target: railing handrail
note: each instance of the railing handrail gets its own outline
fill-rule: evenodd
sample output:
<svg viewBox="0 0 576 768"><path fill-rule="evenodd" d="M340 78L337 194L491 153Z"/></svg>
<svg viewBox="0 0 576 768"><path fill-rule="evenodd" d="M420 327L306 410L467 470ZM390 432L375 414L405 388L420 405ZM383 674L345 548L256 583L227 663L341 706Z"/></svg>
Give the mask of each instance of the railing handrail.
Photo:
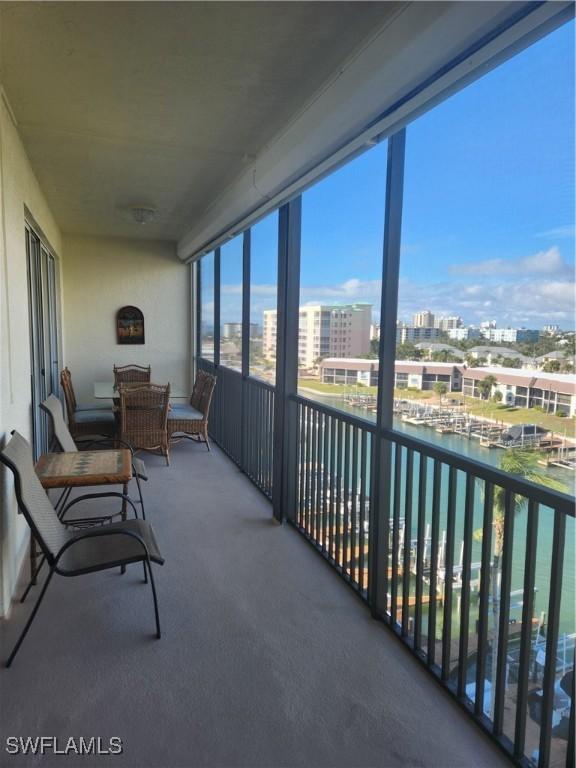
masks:
<svg viewBox="0 0 576 768"><path fill-rule="evenodd" d="M574 497L557 490L551 489L528 480L505 472L495 467L481 463L450 450L438 447L432 444L393 429L383 429L382 434L384 438L432 458L438 459L447 464L483 480L502 487L512 492L532 499L538 503L555 509L571 517L576 517Z"/></svg>
<svg viewBox="0 0 576 768"><path fill-rule="evenodd" d="M197 361L202 363L207 364L216 370L223 372L225 375L229 374L237 376L250 383L272 392L276 391L275 386L264 380L252 375L244 376L240 370L232 368L226 365L221 363L217 365L211 360L199 356Z"/></svg>
<svg viewBox="0 0 576 768"><path fill-rule="evenodd" d="M299 395L290 395L289 400L304 406L309 407L311 406L320 412L330 416L335 416L345 422L352 426L356 426L365 429L369 432L376 433L376 424L363 418L337 409Z"/></svg>

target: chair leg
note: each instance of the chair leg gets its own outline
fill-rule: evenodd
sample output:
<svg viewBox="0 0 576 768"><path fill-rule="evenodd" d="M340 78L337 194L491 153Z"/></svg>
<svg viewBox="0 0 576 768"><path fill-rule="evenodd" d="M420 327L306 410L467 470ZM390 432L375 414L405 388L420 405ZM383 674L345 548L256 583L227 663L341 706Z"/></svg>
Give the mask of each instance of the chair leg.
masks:
<svg viewBox="0 0 576 768"><path fill-rule="evenodd" d="M147 584L148 582L148 578L146 564L143 560L144 579L144 583Z"/></svg>
<svg viewBox="0 0 576 768"><path fill-rule="evenodd" d="M25 637L29 630L38 610L54 572L55 571L51 568L49 573L34 607L19 638L14 647L6 663L6 668L10 667Z"/></svg>
<svg viewBox="0 0 576 768"><path fill-rule="evenodd" d="M141 486L140 479L137 474L135 474L135 478L139 496L141 509L142 511L142 516L143 520L146 520L144 504L143 495Z"/></svg>
<svg viewBox="0 0 576 768"><path fill-rule="evenodd" d="M208 432L208 427L206 423L204 426L203 434L204 432L204 437L208 451L211 451L210 442L209 443Z"/></svg>
<svg viewBox="0 0 576 768"><path fill-rule="evenodd" d="M157 597L152 569L149 559L145 559L144 563L148 570L153 596L155 616L156 626L156 635L157 639L161 639L161 633L159 615Z"/></svg>

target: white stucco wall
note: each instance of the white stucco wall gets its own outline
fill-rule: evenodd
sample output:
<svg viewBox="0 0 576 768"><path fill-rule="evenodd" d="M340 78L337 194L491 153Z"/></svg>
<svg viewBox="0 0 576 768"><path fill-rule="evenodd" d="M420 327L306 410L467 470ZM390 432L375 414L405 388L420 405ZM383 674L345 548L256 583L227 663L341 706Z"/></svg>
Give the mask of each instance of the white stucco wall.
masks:
<svg viewBox="0 0 576 768"><path fill-rule="evenodd" d="M70 368L78 402L93 401L93 381L113 380L113 366L131 363L151 365L153 383L170 383L185 388L189 387L190 326L190 292L189 269L177 258L175 244L166 242L102 238L64 237L65 268L63 277L64 295L64 325L65 353L63 363ZM145 314L145 345L117 345L116 340L116 312L124 305L135 305Z"/></svg>
<svg viewBox="0 0 576 768"><path fill-rule="evenodd" d="M25 241L25 206L29 209L36 223L42 230L57 255L61 255L62 249L60 233L32 170L6 102L0 89L0 445L6 440L11 430L16 429L30 440L32 435L29 330L27 276ZM25 555L28 541L28 529L23 518L17 514L10 473L0 472L0 616L8 613L17 577Z"/></svg>

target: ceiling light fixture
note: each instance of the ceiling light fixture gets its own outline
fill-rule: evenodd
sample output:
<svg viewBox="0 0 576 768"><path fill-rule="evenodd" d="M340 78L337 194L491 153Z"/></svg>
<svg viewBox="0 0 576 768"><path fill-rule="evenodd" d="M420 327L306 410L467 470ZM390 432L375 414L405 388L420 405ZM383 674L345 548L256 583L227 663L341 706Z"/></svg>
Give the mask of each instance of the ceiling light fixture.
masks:
<svg viewBox="0 0 576 768"><path fill-rule="evenodd" d="M156 209L148 206L138 205L130 206L130 213L133 220L139 224L146 224L154 220L157 215Z"/></svg>

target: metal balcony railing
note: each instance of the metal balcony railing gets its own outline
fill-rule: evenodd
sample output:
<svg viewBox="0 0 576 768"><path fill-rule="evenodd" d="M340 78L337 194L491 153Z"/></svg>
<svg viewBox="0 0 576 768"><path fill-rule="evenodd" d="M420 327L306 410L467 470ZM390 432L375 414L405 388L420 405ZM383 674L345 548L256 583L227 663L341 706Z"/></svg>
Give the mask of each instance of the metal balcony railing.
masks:
<svg viewBox="0 0 576 768"><path fill-rule="evenodd" d="M573 498L393 430L379 430L374 423L292 394L288 399L295 424L292 443L287 433L286 444L294 454L284 465L282 483L292 503L286 517L369 605L373 615L387 623L418 659L519 765L557 766L572 765L574 753L574 605L562 595L572 577L573 563L566 563L566 541L575 534ZM198 365L217 374L218 380L211 418L212 437L268 497L273 496L275 387L201 359ZM376 495L376 487L383 478L384 495ZM384 448L375 450L379 438Z"/></svg>

